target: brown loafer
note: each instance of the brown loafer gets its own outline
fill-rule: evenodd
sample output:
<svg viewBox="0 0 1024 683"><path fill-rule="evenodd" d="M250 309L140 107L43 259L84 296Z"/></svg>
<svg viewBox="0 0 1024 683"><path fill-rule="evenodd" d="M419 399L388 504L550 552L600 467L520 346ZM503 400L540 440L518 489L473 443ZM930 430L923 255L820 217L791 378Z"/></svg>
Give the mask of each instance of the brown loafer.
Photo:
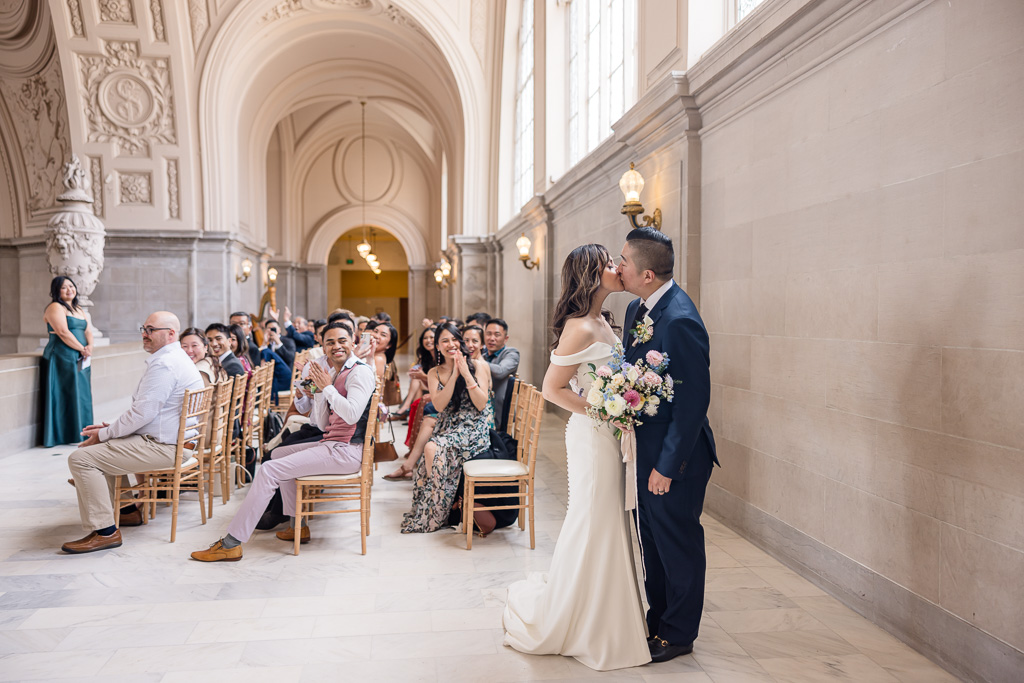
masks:
<svg viewBox="0 0 1024 683"><path fill-rule="evenodd" d="M119 530L115 530L115 532L109 536L102 536L94 531L84 538L74 541L68 542L62 545L62 550L67 553L74 554L88 553L97 551L119 547L122 545L122 537Z"/></svg>
<svg viewBox="0 0 1024 683"><path fill-rule="evenodd" d="M291 542L294 541L294 527L289 527L288 529L276 533L277 538L283 541ZM311 538L310 531L308 526L303 526L300 535L300 544L305 544L309 542Z"/></svg>
<svg viewBox="0 0 1024 683"><path fill-rule="evenodd" d="M133 511L122 511L120 514L119 527L131 527L143 525L143 520L142 511L136 507Z"/></svg>
<svg viewBox="0 0 1024 683"><path fill-rule="evenodd" d="M223 547L222 539L217 541L206 550L195 551L191 553L191 558L198 561L206 562L229 561L233 562L242 559L242 546L239 545L229 549Z"/></svg>

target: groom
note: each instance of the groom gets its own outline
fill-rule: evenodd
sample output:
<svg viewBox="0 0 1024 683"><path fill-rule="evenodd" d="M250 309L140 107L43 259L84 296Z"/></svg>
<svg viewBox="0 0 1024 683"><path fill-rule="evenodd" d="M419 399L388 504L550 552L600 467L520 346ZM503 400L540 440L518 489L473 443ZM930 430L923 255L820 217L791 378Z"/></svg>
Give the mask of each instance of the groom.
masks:
<svg viewBox="0 0 1024 683"><path fill-rule="evenodd" d="M669 357L668 375L678 381L673 402L662 402L655 416L643 418L643 424L636 429L639 525L646 574L645 587L649 606L647 620L652 661L663 662L691 652L698 633L703 604L706 567L705 544L700 518L713 463L718 464L713 435L706 415L710 401L709 336L692 300L672 279L674 252L671 239L652 227L632 229L621 252L619 274L626 290L639 297L627 307L623 340L627 362L642 360L649 350L658 350Z"/></svg>

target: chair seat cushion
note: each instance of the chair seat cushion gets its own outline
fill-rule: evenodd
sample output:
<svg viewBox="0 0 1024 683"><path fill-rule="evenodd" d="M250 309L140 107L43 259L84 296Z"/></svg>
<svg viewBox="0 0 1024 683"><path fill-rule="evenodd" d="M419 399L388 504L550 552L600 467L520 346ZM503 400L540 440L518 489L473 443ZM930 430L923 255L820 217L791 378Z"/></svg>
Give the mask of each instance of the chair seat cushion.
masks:
<svg viewBox="0 0 1024 683"><path fill-rule="evenodd" d="M485 459L468 461L464 465L464 472L466 476L475 478L492 477L525 476L529 473L526 465L516 460Z"/></svg>
<svg viewBox="0 0 1024 683"><path fill-rule="evenodd" d="M310 475L298 477L295 481L306 482L322 482L340 480L358 480L360 477L360 472L346 475L341 474Z"/></svg>
<svg viewBox="0 0 1024 683"><path fill-rule="evenodd" d="M183 461L181 467L182 471L190 469L199 463L197 457L189 457L188 459ZM149 472L158 473L165 473L172 474L174 471L174 467L156 470L149 470Z"/></svg>

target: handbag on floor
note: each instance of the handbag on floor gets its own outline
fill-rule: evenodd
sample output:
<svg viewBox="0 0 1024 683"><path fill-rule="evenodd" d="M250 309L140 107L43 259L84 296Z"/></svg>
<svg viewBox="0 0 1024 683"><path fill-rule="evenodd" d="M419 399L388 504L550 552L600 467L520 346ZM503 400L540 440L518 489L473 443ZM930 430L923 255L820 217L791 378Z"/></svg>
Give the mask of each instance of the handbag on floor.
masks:
<svg viewBox="0 0 1024 683"><path fill-rule="evenodd" d="M380 441L374 442L374 462L389 462L397 460L398 456L395 444L395 438L393 424L389 421L387 421L391 434L391 440L387 442Z"/></svg>

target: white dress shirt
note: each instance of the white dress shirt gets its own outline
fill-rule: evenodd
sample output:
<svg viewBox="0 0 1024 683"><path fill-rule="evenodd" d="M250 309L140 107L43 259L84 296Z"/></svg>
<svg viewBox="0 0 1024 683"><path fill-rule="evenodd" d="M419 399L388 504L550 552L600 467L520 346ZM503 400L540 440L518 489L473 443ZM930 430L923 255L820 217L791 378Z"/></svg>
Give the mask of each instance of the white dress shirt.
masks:
<svg viewBox="0 0 1024 683"><path fill-rule="evenodd" d="M342 396L332 384L316 394L314 398L311 420L321 431L327 431L330 413L334 411L346 424L357 424L376 387L376 375L374 370L354 356L350 356L341 370L352 368L345 381L346 396Z"/></svg>
<svg viewBox="0 0 1024 683"><path fill-rule="evenodd" d="M293 389L293 404L298 412L305 414L309 414L313 406L313 400L308 394L308 390L302 389L305 394L301 395ZM306 363L301 371L299 380L295 383L297 387L303 380L308 379L311 366L310 362L316 362L326 371L330 373L332 368L329 361L326 356L321 356L311 361ZM350 357L349 361L353 360Z"/></svg>
<svg viewBox="0 0 1024 683"><path fill-rule="evenodd" d="M204 388L203 379L193 362L178 343L172 342L153 353L146 361L147 368L132 397L131 407L109 426L99 430L98 437L103 442L136 434L149 436L159 443L176 444L184 394L185 390L200 390Z"/></svg>
<svg viewBox="0 0 1024 683"><path fill-rule="evenodd" d="M670 278L670 280L666 282L645 301L640 302L647 307L648 312L652 311L660 300L671 288L674 284L674 279Z"/></svg>

